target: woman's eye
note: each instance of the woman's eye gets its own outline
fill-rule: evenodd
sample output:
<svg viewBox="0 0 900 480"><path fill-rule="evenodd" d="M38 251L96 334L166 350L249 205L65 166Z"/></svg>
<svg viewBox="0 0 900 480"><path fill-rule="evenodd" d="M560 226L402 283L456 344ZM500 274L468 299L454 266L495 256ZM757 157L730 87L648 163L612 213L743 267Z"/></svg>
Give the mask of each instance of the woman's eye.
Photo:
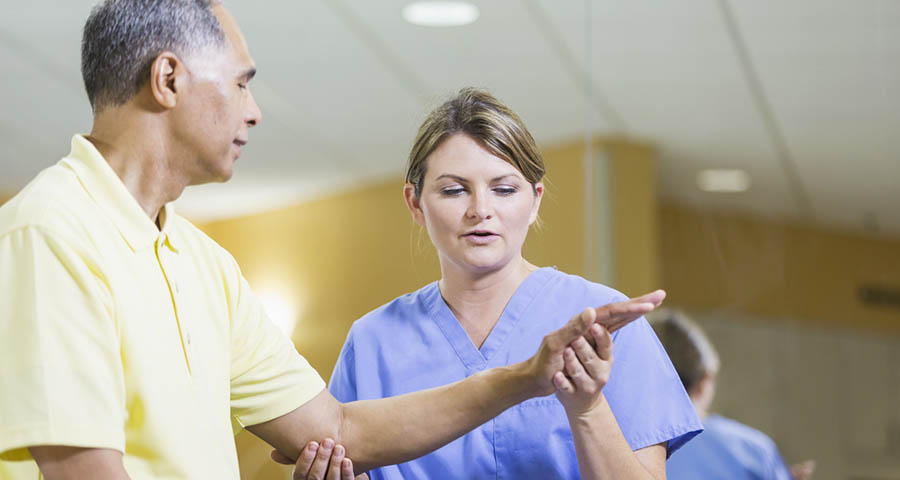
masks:
<svg viewBox="0 0 900 480"><path fill-rule="evenodd" d="M456 196L460 195L465 192L465 188L447 188L441 190L441 194L445 196Z"/></svg>
<svg viewBox="0 0 900 480"><path fill-rule="evenodd" d="M497 187L493 189L497 193L502 196L508 196L513 194L517 192L517 189L513 187Z"/></svg>
<svg viewBox="0 0 900 480"><path fill-rule="evenodd" d="M242 89L242 90L247 88L247 85L242 83L238 83L239 88Z"/></svg>

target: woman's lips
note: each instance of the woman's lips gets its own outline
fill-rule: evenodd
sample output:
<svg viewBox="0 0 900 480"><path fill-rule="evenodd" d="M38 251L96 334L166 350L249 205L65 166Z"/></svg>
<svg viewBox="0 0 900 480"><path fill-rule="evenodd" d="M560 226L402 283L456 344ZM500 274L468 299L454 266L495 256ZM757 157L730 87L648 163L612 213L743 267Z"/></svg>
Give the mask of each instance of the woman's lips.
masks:
<svg viewBox="0 0 900 480"><path fill-rule="evenodd" d="M462 236L469 242L476 245L485 245L491 243L499 238L499 235L495 234L491 232L471 232Z"/></svg>

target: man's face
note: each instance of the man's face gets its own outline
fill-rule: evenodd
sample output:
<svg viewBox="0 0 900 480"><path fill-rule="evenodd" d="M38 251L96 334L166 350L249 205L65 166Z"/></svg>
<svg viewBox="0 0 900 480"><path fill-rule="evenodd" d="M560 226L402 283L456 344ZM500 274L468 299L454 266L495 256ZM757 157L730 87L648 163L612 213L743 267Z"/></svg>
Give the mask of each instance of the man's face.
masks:
<svg viewBox="0 0 900 480"><path fill-rule="evenodd" d="M175 117L172 134L180 151L174 156L180 164L175 167L184 174L189 184L197 184L226 181L232 176L234 163L241 154L241 147L249 141L249 129L259 123L262 115L249 89L249 83L255 73L255 67L244 39L232 16L220 4L212 8L220 24L226 40L225 46L208 48L186 59L187 79Z"/></svg>

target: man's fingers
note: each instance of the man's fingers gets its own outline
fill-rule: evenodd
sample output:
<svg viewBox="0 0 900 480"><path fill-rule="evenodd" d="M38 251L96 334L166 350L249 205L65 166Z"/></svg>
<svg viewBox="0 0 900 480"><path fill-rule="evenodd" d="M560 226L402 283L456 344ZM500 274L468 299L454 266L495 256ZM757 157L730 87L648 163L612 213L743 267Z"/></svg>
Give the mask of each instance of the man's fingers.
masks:
<svg viewBox="0 0 900 480"><path fill-rule="evenodd" d="M556 351L559 351L577 338L583 336L588 330L591 325L596 321L597 313L595 309L588 308L583 311L574 317L561 329L556 332L556 337L557 344L553 346Z"/></svg>
<svg viewBox="0 0 900 480"><path fill-rule="evenodd" d="M659 306L666 297L666 292L661 289L654 291L629 300L638 303L650 303L654 305L654 308Z"/></svg>
<svg viewBox="0 0 900 480"><path fill-rule="evenodd" d="M659 290L631 299L621 302L613 303L597 309L597 322L603 324L609 332L613 332L623 327L632 321L650 312L660 305L665 297L666 293L662 290Z"/></svg>

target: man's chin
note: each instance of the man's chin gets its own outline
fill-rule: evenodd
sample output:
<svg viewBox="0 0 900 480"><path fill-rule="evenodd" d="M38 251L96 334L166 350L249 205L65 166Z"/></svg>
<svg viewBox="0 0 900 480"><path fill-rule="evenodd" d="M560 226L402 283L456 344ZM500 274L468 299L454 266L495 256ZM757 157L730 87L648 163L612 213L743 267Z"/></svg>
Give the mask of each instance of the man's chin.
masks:
<svg viewBox="0 0 900 480"><path fill-rule="evenodd" d="M224 183L230 180L234 173L233 169L229 169L228 171L220 172L213 174L208 175L201 178L193 179L189 184L189 186L196 186L214 183Z"/></svg>

